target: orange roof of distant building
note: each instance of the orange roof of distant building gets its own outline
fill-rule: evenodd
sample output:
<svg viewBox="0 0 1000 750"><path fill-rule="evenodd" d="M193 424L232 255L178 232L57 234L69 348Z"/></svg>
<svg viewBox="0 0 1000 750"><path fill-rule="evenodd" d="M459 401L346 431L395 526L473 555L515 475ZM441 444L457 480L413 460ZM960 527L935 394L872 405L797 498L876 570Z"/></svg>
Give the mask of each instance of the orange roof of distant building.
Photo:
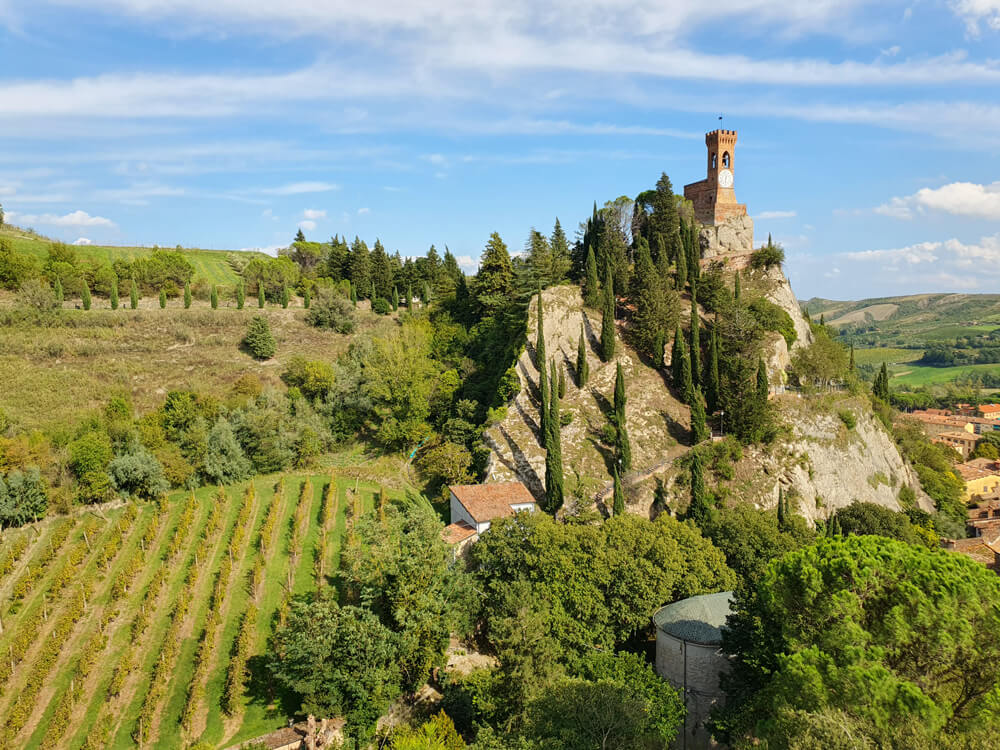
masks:
<svg viewBox="0 0 1000 750"><path fill-rule="evenodd" d="M996 472L982 469L978 467L965 463L961 464L957 464L955 468L957 472L966 483L976 479L982 479L996 475Z"/></svg>
<svg viewBox="0 0 1000 750"><path fill-rule="evenodd" d="M476 529L463 521L450 524L443 529L442 536L443 540L448 544L457 544L468 539L477 533Z"/></svg>
<svg viewBox="0 0 1000 750"><path fill-rule="evenodd" d="M970 466L994 473L1000 473L1000 461L988 458L976 458L965 461L965 465Z"/></svg>
<svg viewBox="0 0 1000 750"><path fill-rule="evenodd" d="M985 414L989 413L993 414L1000 413L1000 404L984 404L979 407L980 411Z"/></svg>
<svg viewBox="0 0 1000 750"><path fill-rule="evenodd" d="M941 438L974 443L980 438L973 433L962 431L955 431L953 432L945 432L941 433L936 437Z"/></svg>
<svg viewBox="0 0 1000 750"><path fill-rule="evenodd" d="M515 511L512 505L535 504L535 499L524 485L518 481L471 485L461 485L451 486L450 490L466 509L475 521L480 523L512 515Z"/></svg>

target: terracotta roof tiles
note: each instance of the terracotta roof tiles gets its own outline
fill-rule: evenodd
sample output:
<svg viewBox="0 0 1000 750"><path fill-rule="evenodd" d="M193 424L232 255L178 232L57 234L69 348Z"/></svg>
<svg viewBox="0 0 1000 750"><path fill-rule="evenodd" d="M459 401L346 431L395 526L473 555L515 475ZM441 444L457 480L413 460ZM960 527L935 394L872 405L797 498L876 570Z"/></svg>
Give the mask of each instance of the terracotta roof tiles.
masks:
<svg viewBox="0 0 1000 750"><path fill-rule="evenodd" d="M450 490L476 521L480 523L512 515L515 511L512 505L535 504L536 500L521 482L500 482L476 485L461 485L451 486Z"/></svg>

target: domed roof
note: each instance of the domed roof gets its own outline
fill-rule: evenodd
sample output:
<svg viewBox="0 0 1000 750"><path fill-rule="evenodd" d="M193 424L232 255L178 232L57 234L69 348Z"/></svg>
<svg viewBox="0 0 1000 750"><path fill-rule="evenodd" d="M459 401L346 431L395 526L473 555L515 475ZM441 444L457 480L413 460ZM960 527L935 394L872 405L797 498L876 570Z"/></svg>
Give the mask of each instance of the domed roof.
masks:
<svg viewBox="0 0 1000 750"><path fill-rule="evenodd" d="M731 610L732 591L695 596L664 606L652 616L657 629L679 639L704 645L721 645L722 634L721 630Z"/></svg>

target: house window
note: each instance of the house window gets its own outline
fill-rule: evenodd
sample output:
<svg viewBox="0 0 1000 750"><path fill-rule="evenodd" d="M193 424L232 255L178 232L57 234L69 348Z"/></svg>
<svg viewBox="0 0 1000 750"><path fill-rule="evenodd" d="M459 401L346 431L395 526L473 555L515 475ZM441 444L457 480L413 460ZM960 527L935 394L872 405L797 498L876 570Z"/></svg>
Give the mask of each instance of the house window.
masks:
<svg viewBox="0 0 1000 750"><path fill-rule="evenodd" d="M730 166L730 157L728 152L724 152L723 157L723 167L728 169Z"/></svg>

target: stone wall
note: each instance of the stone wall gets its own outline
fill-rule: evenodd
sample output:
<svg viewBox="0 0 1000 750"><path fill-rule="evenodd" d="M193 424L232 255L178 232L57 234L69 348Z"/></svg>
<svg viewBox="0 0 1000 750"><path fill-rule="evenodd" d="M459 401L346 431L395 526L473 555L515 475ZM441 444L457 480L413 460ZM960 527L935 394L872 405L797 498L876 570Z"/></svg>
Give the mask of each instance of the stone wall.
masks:
<svg viewBox="0 0 1000 750"><path fill-rule="evenodd" d="M748 215L736 215L717 225L704 225L699 232L699 241L703 260L720 259L720 256L748 256L753 250L753 219Z"/></svg>

